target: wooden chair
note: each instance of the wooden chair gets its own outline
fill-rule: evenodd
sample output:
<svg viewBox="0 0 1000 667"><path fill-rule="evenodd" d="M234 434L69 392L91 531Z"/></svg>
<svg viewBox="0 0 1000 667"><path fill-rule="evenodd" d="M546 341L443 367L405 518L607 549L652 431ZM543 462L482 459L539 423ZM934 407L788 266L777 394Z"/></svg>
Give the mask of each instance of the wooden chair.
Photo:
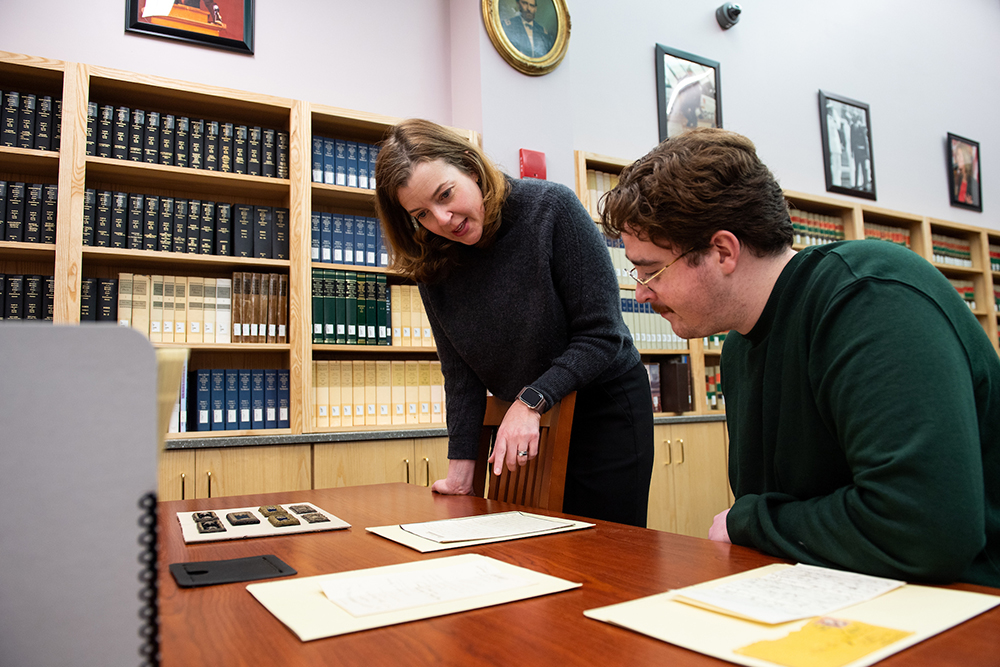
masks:
<svg viewBox="0 0 1000 667"><path fill-rule="evenodd" d="M576 392L570 394L540 417L539 454L526 465L517 467L512 473L505 467L499 477L493 474L492 467L488 462L498 429L511 403L500 400L493 396L488 397L475 475L474 490L476 495L534 508L562 512L570 440L576 397Z"/></svg>

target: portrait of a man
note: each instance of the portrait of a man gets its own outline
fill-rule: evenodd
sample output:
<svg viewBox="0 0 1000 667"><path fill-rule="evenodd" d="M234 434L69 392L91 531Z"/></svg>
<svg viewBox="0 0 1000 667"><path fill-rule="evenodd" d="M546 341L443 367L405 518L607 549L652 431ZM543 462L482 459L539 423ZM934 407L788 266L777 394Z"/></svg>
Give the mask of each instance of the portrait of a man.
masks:
<svg viewBox="0 0 1000 667"><path fill-rule="evenodd" d="M537 20L538 5L542 4L544 9L553 10L548 13L554 17L554 12L551 0L515 0L516 13L500 21L505 34L515 48L522 54L528 57L535 58L545 56L552 48L555 42L556 32L556 25L546 27L541 20Z"/></svg>

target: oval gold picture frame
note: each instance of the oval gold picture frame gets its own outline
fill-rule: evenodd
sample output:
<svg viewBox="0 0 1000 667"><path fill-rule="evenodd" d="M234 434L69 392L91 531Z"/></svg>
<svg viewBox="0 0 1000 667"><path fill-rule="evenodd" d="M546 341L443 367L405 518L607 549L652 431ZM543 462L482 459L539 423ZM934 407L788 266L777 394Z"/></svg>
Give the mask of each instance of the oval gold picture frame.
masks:
<svg viewBox="0 0 1000 667"><path fill-rule="evenodd" d="M530 0L537 8L535 18L535 41L542 40L542 49L551 41L547 50L536 55L531 52L531 47L524 44L524 30L518 7L518 0L482 0L482 15L487 32L494 46L500 54L512 67L527 75L538 76L549 73L559 65L565 55L568 45L571 27L570 19L565 0ZM553 31L549 30L554 21L555 27ZM542 27L542 32L538 33L538 27Z"/></svg>

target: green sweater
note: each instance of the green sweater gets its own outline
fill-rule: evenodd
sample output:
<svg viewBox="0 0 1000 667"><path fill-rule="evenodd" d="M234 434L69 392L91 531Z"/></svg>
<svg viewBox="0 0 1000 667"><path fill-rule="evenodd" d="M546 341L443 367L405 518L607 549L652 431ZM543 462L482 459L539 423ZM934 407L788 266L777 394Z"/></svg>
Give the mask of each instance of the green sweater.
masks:
<svg viewBox="0 0 1000 667"><path fill-rule="evenodd" d="M729 471L736 501L726 520L731 541L796 561L909 580L944 582L956 580L1000 587L1000 359L974 316L945 278L916 253L881 241L851 241L803 250L786 265L757 324L745 337L733 331L726 340L721 363L731 445Z"/></svg>

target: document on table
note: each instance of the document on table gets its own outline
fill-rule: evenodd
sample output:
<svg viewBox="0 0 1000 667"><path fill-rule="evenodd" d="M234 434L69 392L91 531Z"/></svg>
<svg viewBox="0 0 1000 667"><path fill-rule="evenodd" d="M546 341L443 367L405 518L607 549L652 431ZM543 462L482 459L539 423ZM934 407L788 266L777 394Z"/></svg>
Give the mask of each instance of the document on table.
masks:
<svg viewBox="0 0 1000 667"><path fill-rule="evenodd" d="M478 562L455 564L448 562L434 569L415 572L385 572L377 574L330 580L322 583L322 589L327 598L352 615L357 617L396 611L445 602L470 598L528 586L531 582L521 576L501 570L490 562Z"/></svg>
<svg viewBox="0 0 1000 667"><path fill-rule="evenodd" d="M757 578L735 580L710 588L688 589L678 594L677 600L707 606L711 610L772 624L826 615L848 606L864 602L902 586L906 582L797 563L794 567L779 570Z"/></svg>
<svg viewBox="0 0 1000 667"><path fill-rule="evenodd" d="M248 585L247 590L264 606L303 641L307 641L517 601L578 588L582 585L477 554L463 554L389 566Z"/></svg>
<svg viewBox="0 0 1000 667"><path fill-rule="evenodd" d="M1000 597L965 591L907 584L861 602L839 609L832 614L772 625L744 619L721 609L711 610L704 603L697 606L685 600L700 597L706 592L738 584L740 589L755 580L796 568L790 565L776 564L685 588L586 611L585 616L632 630L678 646L734 663L756 667L775 664L791 667L865 667L963 622L1000 604Z"/></svg>
<svg viewBox="0 0 1000 667"><path fill-rule="evenodd" d="M517 511L495 513L461 518L399 525L403 530L428 540L441 543L521 537L572 526L574 522L524 513Z"/></svg>
<svg viewBox="0 0 1000 667"><path fill-rule="evenodd" d="M423 553L503 541L548 535L594 527L595 524L515 511L411 524L369 527L368 531Z"/></svg>

